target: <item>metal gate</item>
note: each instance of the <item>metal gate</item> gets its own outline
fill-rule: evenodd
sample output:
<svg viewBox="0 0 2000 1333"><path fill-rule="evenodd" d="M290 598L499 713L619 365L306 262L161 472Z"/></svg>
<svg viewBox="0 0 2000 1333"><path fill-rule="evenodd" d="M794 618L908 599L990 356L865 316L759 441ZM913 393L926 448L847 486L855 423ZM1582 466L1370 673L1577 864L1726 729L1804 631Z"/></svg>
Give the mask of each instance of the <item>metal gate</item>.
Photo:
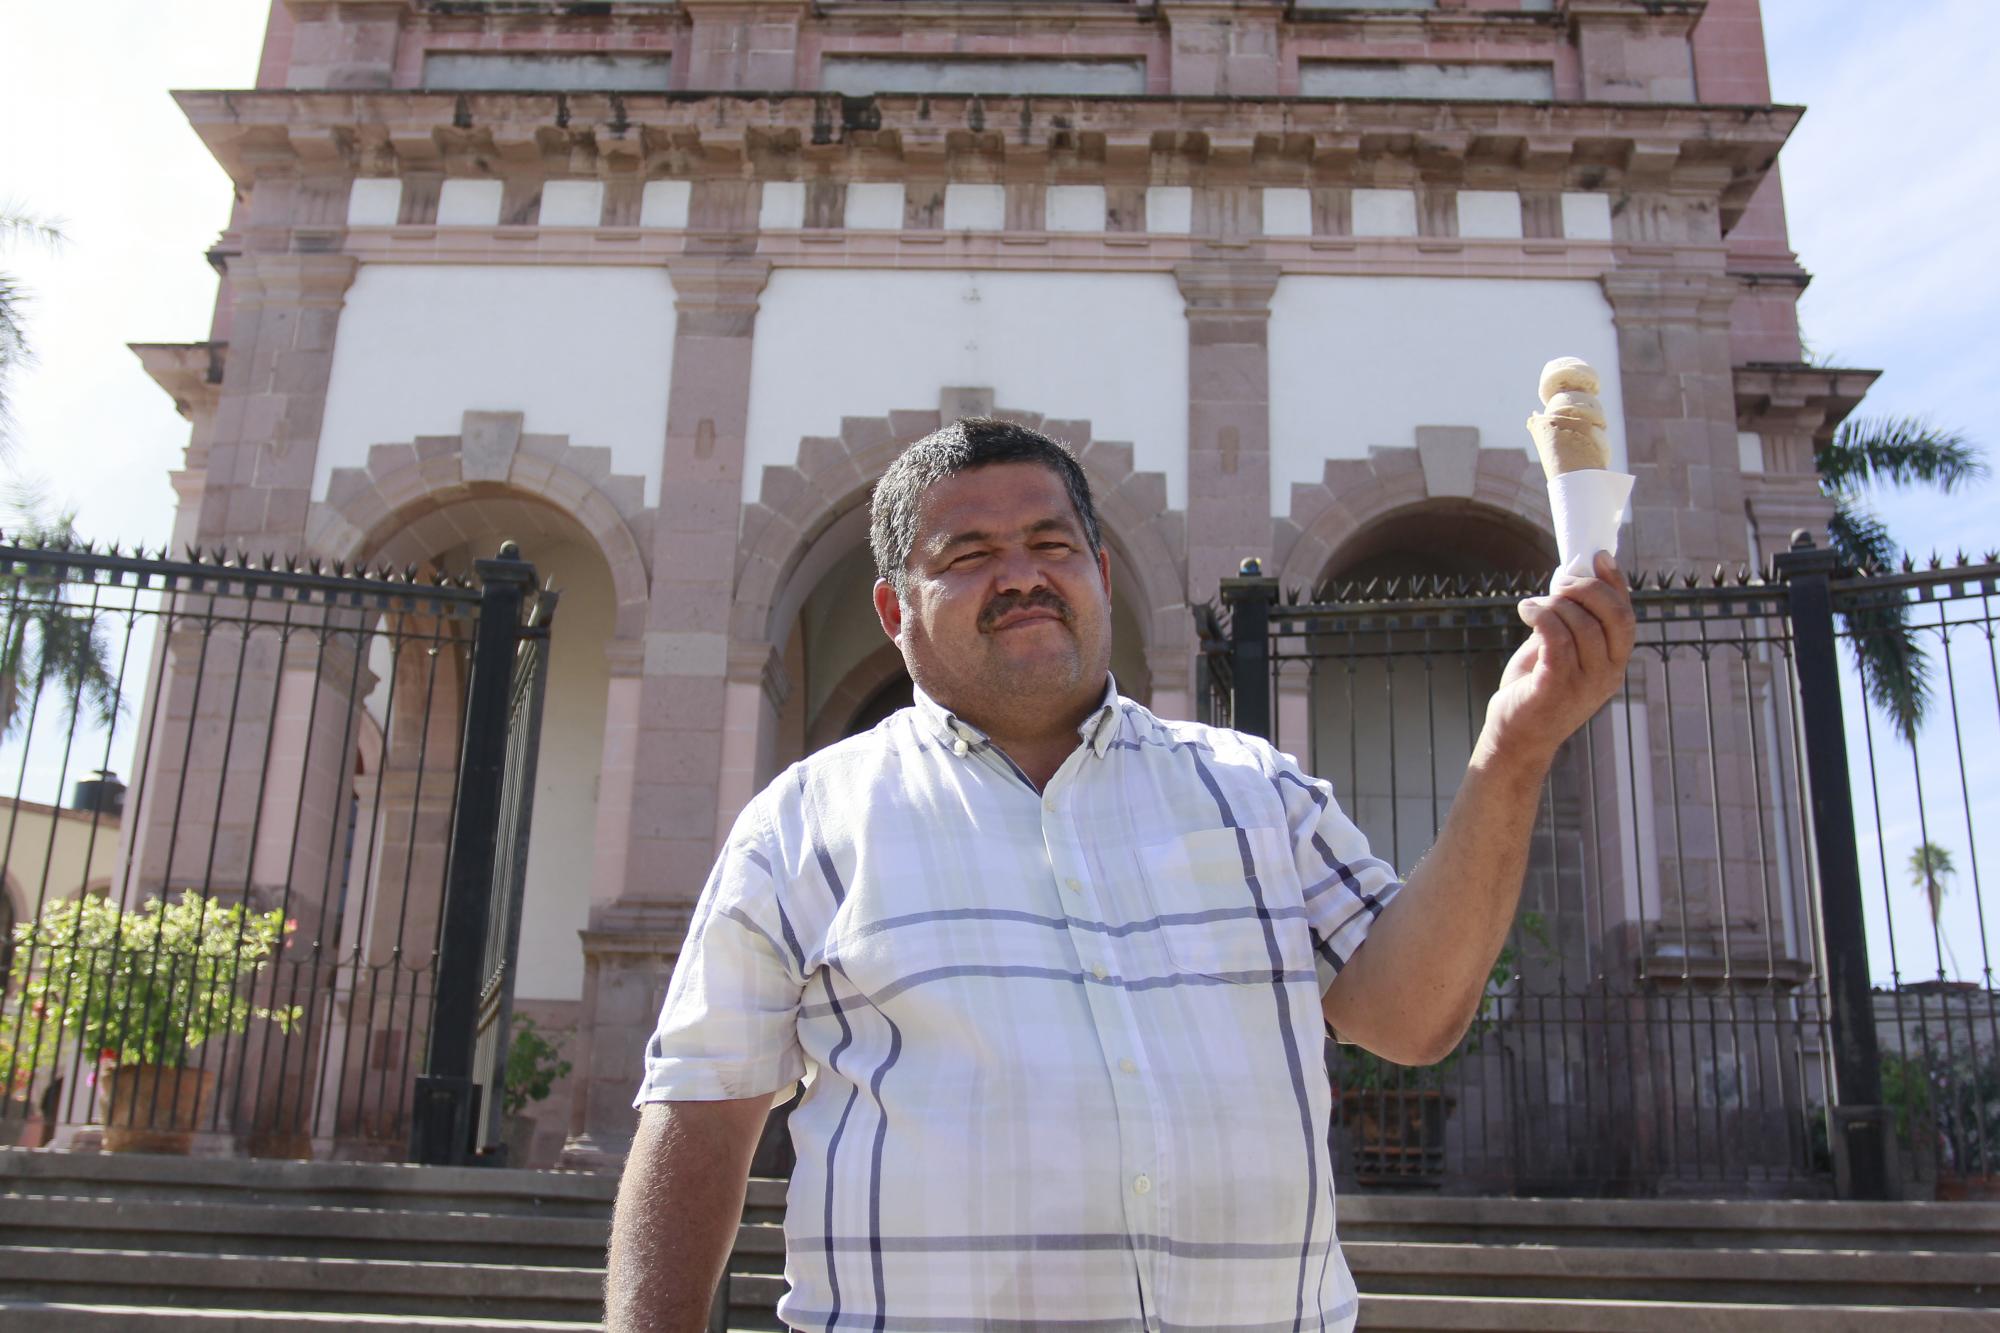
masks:
<svg viewBox="0 0 2000 1333"><path fill-rule="evenodd" d="M1780 575L1639 580L1637 647L1624 689L1564 747L1543 789L1521 909L1467 1037L1440 1066L1416 1071L1329 1042L1328 1071L1336 1086L1335 1154L1349 1183L1550 1192L1908 1193L1909 1160L1956 1107L1950 1153L1988 1173L2000 1102L1915 1085L1992 1078L1994 993L1982 937L1979 980L1959 996L1957 1062L1924 1056L1901 1037L1878 1051L1855 848L1840 697L1842 641L1904 623L1902 607L1943 605L1935 664L1993 675L1991 604L2000 565L1845 578L1821 552L1780 557ZM1273 581L1248 576L1225 584L1226 617L1201 612L1207 718L1270 737L1325 779L1382 856L1407 872L1440 830L1504 662L1526 636L1514 604L1540 589L1529 581L1416 580L1336 587L1312 603L1281 597ZM1984 710L1957 677L1942 724L2000 737L2000 707ZM1971 790L1964 789L1931 811L1972 836ZM1908 1083L1884 1091L1884 1068Z"/></svg>
<svg viewBox="0 0 2000 1333"><path fill-rule="evenodd" d="M465 863L502 864L517 890L529 802L478 798L488 779L468 761L496 729L505 770L531 776L538 709L509 710L517 658L538 702L552 594L536 594L533 571L511 549L467 579L189 550L184 558L58 542L0 546L0 822L5 992L0 1014L0 1133L33 1144L166 1135L208 1151L395 1159L411 1146L415 1076L434 1056L457 1016L436 1014L441 976L460 947L447 910ZM500 713L480 724L481 679L498 672Z"/></svg>

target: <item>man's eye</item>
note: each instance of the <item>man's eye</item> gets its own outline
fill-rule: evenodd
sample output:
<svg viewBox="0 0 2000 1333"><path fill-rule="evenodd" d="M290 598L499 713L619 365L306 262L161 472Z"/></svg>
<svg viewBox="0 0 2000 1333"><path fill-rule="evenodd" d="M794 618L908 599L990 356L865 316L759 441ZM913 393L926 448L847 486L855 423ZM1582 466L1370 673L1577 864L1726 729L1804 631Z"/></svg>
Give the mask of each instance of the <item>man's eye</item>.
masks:
<svg viewBox="0 0 2000 1333"><path fill-rule="evenodd" d="M961 567L985 558L986 552L982 551L967 551L956 556L948 562L948 567Z"/></svg>

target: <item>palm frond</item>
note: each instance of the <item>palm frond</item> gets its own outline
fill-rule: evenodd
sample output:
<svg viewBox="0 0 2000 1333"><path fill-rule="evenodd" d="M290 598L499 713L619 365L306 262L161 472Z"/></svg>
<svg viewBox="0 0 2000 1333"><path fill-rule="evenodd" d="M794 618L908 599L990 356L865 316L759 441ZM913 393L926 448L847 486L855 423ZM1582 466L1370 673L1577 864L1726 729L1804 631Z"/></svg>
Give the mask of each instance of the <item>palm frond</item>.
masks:
<svg viewBox="0 0 2000 1333"><path fill-rule="evenodd" d="M1841 613L1841 618L1848 641L1854 652L1866 695L1887 716L1901 739L1913 742L1930 699L1929 664L1919 639L1908 623L1907 605L1892 603ZM1858 568L1893 567L1900 553L1881 521L1850 495L1839 495L1828 528L1830 543L1844 563Z"/></svg>
<svg viewBox="0 0 2000 1333"><path fill-rule="evenodd" d="M37 217L11 204L0 205L0 247L9 246L19 240L25 240L49 249L59 248L67 241L60 221Z"/></svg>
<svg viewBox="0 0 2000 1333"><path fill-rule="evenodd" d="M5 367L23 362L28 358L25 310L27 299L19 284L4 273L0 273L0 373L4 373Z"/></svg>
<svg viewBox="0 0 2000 1333"><path fill-rule="evenodd" d="M1851 419L1841 425L1830 442L1817 451L1815 462L1824 490L1833 495L1873 484L1900 486L1921 483L1949 493L1961 486L1989 475L1982 450L1961 433L1937 428L1921 417Z"/></svg>

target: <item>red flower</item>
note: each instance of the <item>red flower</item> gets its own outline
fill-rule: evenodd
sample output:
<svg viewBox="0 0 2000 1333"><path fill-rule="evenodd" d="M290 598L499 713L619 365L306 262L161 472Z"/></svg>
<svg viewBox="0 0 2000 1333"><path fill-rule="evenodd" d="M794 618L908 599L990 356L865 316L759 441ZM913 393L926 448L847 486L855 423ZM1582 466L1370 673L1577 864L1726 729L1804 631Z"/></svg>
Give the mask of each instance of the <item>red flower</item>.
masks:
<svg viewBox="0 0 2000 1333"><path fill-rule="evenodd" d="M117 1061L119 1053L116 1048L106 1047L100 1051L100 1061Z"/></svg>

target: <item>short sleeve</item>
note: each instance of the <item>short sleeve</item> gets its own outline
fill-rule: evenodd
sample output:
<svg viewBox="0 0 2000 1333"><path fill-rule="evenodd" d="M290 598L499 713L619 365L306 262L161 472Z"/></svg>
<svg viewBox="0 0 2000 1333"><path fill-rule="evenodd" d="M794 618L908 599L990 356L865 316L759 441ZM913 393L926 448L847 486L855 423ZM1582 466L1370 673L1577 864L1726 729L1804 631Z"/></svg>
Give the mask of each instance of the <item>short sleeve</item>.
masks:
<svg viewBox="0 0 2000 1333"><path fill-rule="evenodd" d="M1277 781L1284 798L1315 958L1320 990L1323 994L1364 941L1382 910L1401 886L1394 867L1371 854L1367 838L1338 806L1329 783L1304 775L1282 759Z"/></svg>
<svg viewBox="0 0 2000 1333"><path fill-rule="evenodd" d="M800 954L782 904L759 801L753 803L738 820L705 885L646 1053L644 1077L634 1103L727 1100L770 1094L795 1083L805 1070L796 1027L803 985Z"/></svg>

